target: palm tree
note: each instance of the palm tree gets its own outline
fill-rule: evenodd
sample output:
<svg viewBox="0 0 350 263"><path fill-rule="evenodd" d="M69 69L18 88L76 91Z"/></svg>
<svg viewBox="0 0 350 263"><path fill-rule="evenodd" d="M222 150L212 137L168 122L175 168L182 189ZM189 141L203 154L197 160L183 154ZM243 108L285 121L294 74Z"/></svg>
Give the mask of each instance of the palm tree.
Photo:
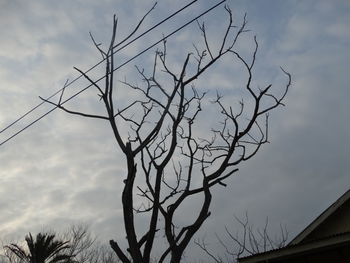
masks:
<svg viewBox="0 0 350 263"><path fill-rule="evenodd" d="M29 263L65 263L72 262L72 255L68 255L64 253L64 250L70 248L69 241L64 242L60 240L55 240L55 234L42 233L38 233L34 241L30 232L25 238L26 243L28 248L25 249L16 244L11 244L3 248L7 249L20 259L20 262Z"/></svg>

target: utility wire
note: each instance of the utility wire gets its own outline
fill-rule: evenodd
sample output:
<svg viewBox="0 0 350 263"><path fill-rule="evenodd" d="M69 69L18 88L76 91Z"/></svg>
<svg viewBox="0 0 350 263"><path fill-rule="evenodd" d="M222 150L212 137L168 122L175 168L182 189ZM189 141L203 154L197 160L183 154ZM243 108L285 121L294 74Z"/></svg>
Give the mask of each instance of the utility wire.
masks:
<svg viewBox="0 0 350 263"><path fill-rule="evenodd" d="M226 1L227 0L222 0L222 1L214 5L191 20L184 24L180 27L170 33L151 45L139 53L120 65L114 69L113 69L111 73L121 68L149 50L157 45L166 39L175 34L187 26L206 14L214 9ZM25 130L30 127L43 118L58 108L54 107L21 129L0 143L0 146L4 145L4 144L12 139ZM86 90L106 77L106 75L104 75L94 82L71 96L62 102L61 101L61 105L62 105L74 98Z"/></svg>
<svg viewBox="0 0 350 263"><path fill-rule="evenodd" d="M111 54L104 58L96 64L84 72L84 74L90 73L89 72L94 69L102 63L109 57L124 49L126 47L139 39L145 35L152 31L159 26L179 13L198 1L199 0L194 0L178 10L169 16L165 18L144 32L138 36L128 42L117 49ZM41 106L46 102L42 101L36 105L14 121L1 130L0 129L0 134L2 133L11 127ZM64 89L71 85L81 78L83 74L80 74L79 76L75 78L70 82L68 82L65 86L46 98L46 100L49 100L55 96L59 93ZM120 43L115 45L113 48L115 48L122 44L124 41ZM144 16L142 20L143 20L148 13L153 9L156 4L155 4L149 12Z"/></svg>

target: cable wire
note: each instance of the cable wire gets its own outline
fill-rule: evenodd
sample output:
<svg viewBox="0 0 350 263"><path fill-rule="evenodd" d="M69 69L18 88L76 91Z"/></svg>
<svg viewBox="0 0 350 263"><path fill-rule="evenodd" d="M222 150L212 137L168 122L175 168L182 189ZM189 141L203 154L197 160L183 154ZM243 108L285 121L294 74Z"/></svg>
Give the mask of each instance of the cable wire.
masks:
<svg viewBox="0 0 350 263"><path fill-rule="evenodd" d="M121 68L149 50L157 45L166 39L175 34L195 21L206 14L214 9L226 1L227 0L222 0L222 1L214 5L194 18L189 21L170 33L154 43L125 62L121 64L117 67L113 69L111 73ZM28 128L30 127L43 118L58 108L59 107L54 107L21 129L0 143L0 147L6 143ZM74 98L83 92L88 89L96 83L100 81L106 77L106 75L104 75L101 77L93 83L92 83L71 96L62 102L61 101L61 105L62 105Z"/></svg>
<svg viewBox="0 0 350 263"><path fill-rule="evenodd" d="M124 49L124 48L133 43L145 35L152 31L159 26L179 13L198 1L199 0L193 0L193 1L189 3L172 14L159 22L144 32L117 49L111 54L104 58L96 64L84 72L84 74L90 73L89 72L94 69L102 63L109 57ZM0 134L2 133L33 112L38 108L42 106L45 102L46 101L42 101L29 110L14 121L9 124L4 128L0 130ZM46 100L49 100L55 96L59 93L65 88L66 88L74 83L78 80L84 75L80 74L79 76L75 78L70 82L65 85L65 87L58 90L48 97L47 96ZM114 46L113 48L115 48L124 42L123 40L122 42ZM154 8L155 5L154 5L150 11Z"/></svg>

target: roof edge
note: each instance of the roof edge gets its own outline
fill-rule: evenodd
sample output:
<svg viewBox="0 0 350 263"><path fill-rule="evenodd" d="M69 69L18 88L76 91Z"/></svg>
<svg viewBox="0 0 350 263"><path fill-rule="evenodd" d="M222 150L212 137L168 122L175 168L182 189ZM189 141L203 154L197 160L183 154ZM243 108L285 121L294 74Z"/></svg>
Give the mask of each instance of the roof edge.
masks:
<svg viewBox="0 0 350 263"><path fill-rule="evenodd" d="M279 260L285 258L289 258L293 255L299 255L307 252L307 251L323 249L326 247L331 247L338 246L350 243L350 232L346 232L341 234L317 240L307 243L303 244L299 244L287 246L282 248L261 253L241 258L239 260L240 263L247 263L266 262L270 260Z"/></svg>
<svg viewBox="0 0 350 263"><path fill-rule="evenodd" d="M299 243L321 224L332 214L347 201L350 199L350 189L347 191L341 196L331 205L323 212L313 221L300 233L293 239L290 242L287 246L292 245L298 244Z"/></svg>

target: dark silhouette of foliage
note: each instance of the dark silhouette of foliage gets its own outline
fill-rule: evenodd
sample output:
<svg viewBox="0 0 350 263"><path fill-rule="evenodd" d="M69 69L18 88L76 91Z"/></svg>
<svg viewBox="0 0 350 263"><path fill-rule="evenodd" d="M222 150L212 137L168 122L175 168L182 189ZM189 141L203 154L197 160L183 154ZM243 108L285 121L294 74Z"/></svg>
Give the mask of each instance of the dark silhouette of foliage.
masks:
<svg viewBox="0 0 350 263"><path fill-rule="evenodd" d="M62 252L69 248L69 241L63 241L55 239L55 234L43 233L38 233L34 240L30 232L25 238L26 246L28 247L24 248L16 244L11 244L4 247L4 248L12 253L21 260L19 262L32 263L55 263L72 262L72 255L68 255Z"/></svg>
<svg viewBox="0 0 350 263"><path fill-rule="evenodd" d="M84 224L70 226L67 230L62 233L52 234L51 230L49 234L45 234L39 233L35 241L30 234L25 239L27 246L23 248L24 247L18 245L18 242L12 242L12 244L4 247L4 254L0 256L0 262L5 263L43 262L39 260L46 262L85 263L113 263L120 262L117 257L114 251L110 248L108 244L101 244L91 232L88 226ZM51 256L49 255L50 251L53 252ZM41 259L36 258L39 254ZM64 242L59 240L67 240ZM47 257L45 260L45 254Z"/></svg>

